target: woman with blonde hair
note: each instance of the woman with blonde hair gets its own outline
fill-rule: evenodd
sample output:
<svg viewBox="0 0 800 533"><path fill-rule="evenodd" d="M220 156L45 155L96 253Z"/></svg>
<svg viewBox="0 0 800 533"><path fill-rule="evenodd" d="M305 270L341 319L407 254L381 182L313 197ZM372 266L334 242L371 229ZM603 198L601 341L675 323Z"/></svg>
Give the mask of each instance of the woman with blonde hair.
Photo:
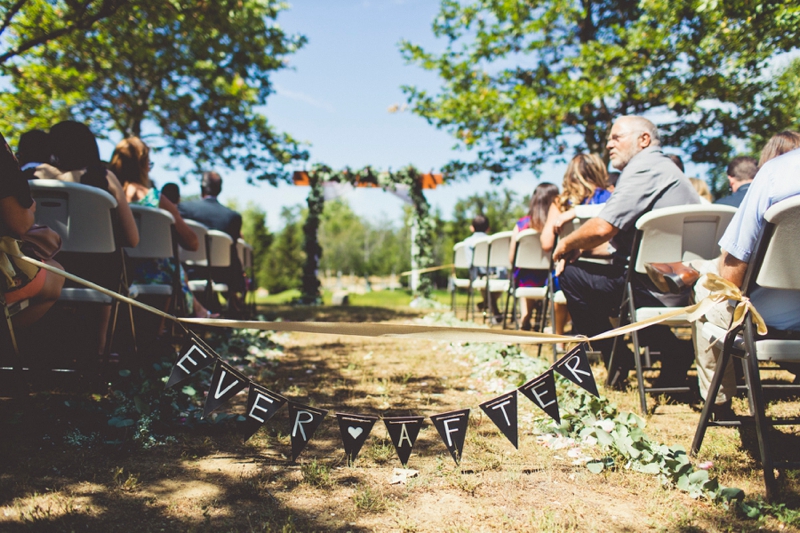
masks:
<svg viewBox="0 0 800 533"><path fill-rule="evenodd" d="M176 205L152 186L149 175L150 168L149 147L138 137L129 137L119 142L115 148L109 167L120 180L127 200L129 204L160 208L169 212L175 220L175 228L179 244L184 248L191 251L197 250L199 245L197 237L181 216ZM140 284L170 284L174 270L172 263L168 260L137 259L133 261L133 282ZM211 313L195 300L188 286L185 274L180 268L181 282L188 312L198 317L210 317Z"/></svg>
<svg viewBox="0 0 800 533"><path fill-rule="evenodd" d="M540 241L545 252L551 252L555 245L556 237L565 223L575 218L575 205L591 205L605 203L612 194L607 188L608 178L607 166L597 154L578 153L569 163L563 178L563 191L550 206L545 224L540 234ZM562 334L569 319L568 311L564 304L555 304L555 334ZM556 277L556 291L558 289Z"/></svg>

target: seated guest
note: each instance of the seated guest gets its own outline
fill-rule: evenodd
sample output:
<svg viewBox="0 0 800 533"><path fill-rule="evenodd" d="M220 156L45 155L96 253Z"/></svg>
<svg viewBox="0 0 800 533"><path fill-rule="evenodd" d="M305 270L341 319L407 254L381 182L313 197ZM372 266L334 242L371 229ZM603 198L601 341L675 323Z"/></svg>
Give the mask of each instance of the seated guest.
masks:
<svg viewBox="0 0 800 533"><path fill-rule="evenodd" d="M727 172L726 172L731 194L716 201L715 204L732 206L738 208L755 176L758 169L758 163L754 158L746 156L739 156L731 160L727 167Z"/></svg>
<svg viewBox="0 0 800 533"><path fill-rule="evenodd" d="M484 215L478 214L473 219L470 230L473 233L463 241L465 244L465 256L468 263L472 265L475 244L488 236L489 229L489 221ZM490 308L487 312L491 313L493 323L499 323L502 319L497 305L501 292L494 292L492 298L487 298L487 291L482 289L483 301L478 304L478 309L482 310L486 310L488 301L492 302ZM486 275L486 266L474 265L470 269L470 279L474 281L477 277Z"/></svg>
<svg viewBox="0 0 800 533"><path fill-rule="evenodd" d="M223 269L213 269L212 276L215 281L227 284L229 291L226 297L232 310L239 311L243 309L243 303L238 295L245 292L245 280L241 263L236 252L235 244L240 236L242 223L242 218L240 214L220 204L217 198L221 192L222 184L222 177L217 172L205 172L202 177L201 186L202 199L190 202L182 202L179 206L179 210L184 218L198 221L210 228L227 233L232 239L234 244L231 248L231 262L230 267Z"/></svg>
<svg viewBox="0 0 800 533"><path fill-rule="evenodd" d="M509 261L513 264L516 251L516 243L519 232L530 228L541 233L544 228L549 211L559 194L559 189L555 184L545 182L538 185L532 194L528 214L518 220L512 232L511 246L509 248ZM513 274L515 287L543 287L547 285L549 271L515 268ZM520 301L521 315L521 330L530 330L534 301L523 297Z"/></svg>
<svg viewBox="0 0 800 533"><path fill-rule="evenodd" d="M0 135L0 268L0 290L8 306L28 298L30 304L12 317L12 322L15 327L25 327L35 322L47 312L59 297L64 281L63 277L25 262L13 258L21 252L17 241L33 226L36 204L31 197L29 185L16 160L2 135ZM47 264L61 268L57 262L48 259Z"/></svg>
<svg viewBox="0 0 800 533"><path fill-rule="evenodd" d="M40 179L54 179L94 186L111 194L117 201L118 234L120 241L118 247L135 247L139 241L138 229L121 185L116 176L106 169L100 158L96 138L87 125L72 121L62 121L51 128L49 132L53 154L53 161L57 171L50 165L44 164L36 168L35 176ZM117 291L121 282L122 268L120 254L116 252L108 253L91 253L73 254L61 252L58 257L67 271L113 291ZM111 305L103 306L100 316L98 327L98 350L101 354L105 348L107 328L110 320Z"/></svg>
<svg viewBox="0 0 800 533"><path fill-rule="evenodd" d="M179 244L187 250L194 251L198 249L197 236L185 222L174 203L152 186L149 176L150 165L149 147L137 137L131 137L118 142L108 168L121 180L126 198L129 204L157 207L168 211L175 220L175 228ZM167 259L137 259L132 261L133 269L131 281L137 284L171 284L175 265ZM197 317L209 317L212 315L200 303L195 301L186 281L185 274L181 268L180 273L187 311Z"/></svg>
<svg viewBox="0 0 800 533"><path fill-rule="evenodd" d="M607 144L612 165L622 172L615 190L598 217L589 220L578 230L558 242L553 255L555 261L565 260L567 264L559 278L573 321L573 333L593 336L611 329L610 316L617 313L622 296L626 269L635 233L635 223L645 213L664 207L699 203L699 197L686 177L661 150L658 130L652 122L640 116L623 116L614 123ZM667 326L653 326L638 332L641 342L661 353L662 367L657 386L677 385L684 380L693 359L692 345L678 340ZM656 289L646 277L635 276L634 288L637 305L650 307L680 304L680 300L661 301L650 292ZM575 261L581 254L609 242L616 248L611 265ZM621 387L633 363L632 352L625 345L617 361L617 367L609 369L612 385ZM613 339L592 343L602 353L607 365L610 357Z"/></svg>
<svg viewBox="0 0 800 533"><path fill-rule="evenodd" d="M36 169L42 165L51 163L52 152L49 135L45 131L34 129L22 134L18 142L17 155L22 172L26 174L26 179L33 179Z"/></svg>
<svg viewBox="0 0 800 533"><path fill-rule="evenodd" d="M713 197L707 184L705 181L695 177L690 177L689 180L695 190L698 194L700 198L702 204L711 204L713 200Z"/></svg>
<svg viewBox="0 0 800 533"><path fill-rule="evenodd" d="M175 183L170 182L164 185L161 190L161 195L165 197L177 206L180 202L180 190L179 186Z"/></svg>
<svg viewBox="0 0 800 533"><path fill-rule="evenodd" d="M767 161L796 149L800 146L800 133L793 131L783 131L771 137L762 150L760 156L758 165L760 169Z"/></svg>
<svg viewBox="0 0 800 533"><path fill-rule="evenodd" d="M544 252L552 251L556 238L564 224L575 218L575 205L595 205L605 203L611 195L611 191L607 190L607 181L608 175L605 163L597 154L578 154L570 162L564 176L563 183L563 191L556 201L550 205L546 222L541 232L540 239ZM564 333L565 326L569 318L568 310L564 304L555 303L555 332L560 335ZM608 255L606 244L601 251L594 251L595 255Z"/></svg>

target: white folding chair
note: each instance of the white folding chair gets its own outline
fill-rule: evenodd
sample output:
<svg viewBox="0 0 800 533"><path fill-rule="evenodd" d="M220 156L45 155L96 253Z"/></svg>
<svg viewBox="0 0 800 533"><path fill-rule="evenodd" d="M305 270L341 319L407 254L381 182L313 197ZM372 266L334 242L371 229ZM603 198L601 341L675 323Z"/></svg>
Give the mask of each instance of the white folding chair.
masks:
<svg viewBox="0 0 800 533"><path fill-rule="evenodd" d="M470 269L470 284L468 290L467 315L466 320L470 319L469 315L471 310L473 321L475 316L475 291L484 289L486 285L486 274L479 274L479 268L483 270L483 265L487 264L489 257L489 236L486 237L473 242L473 254Z"/></svg>
<svg viewBox="0 0 800 533"><path fill-rule="evenodd" d="M718 243L736 211L734 207L719 205L704 205L699 204L664 208L652 211L640 217L636 224L637 230L632 249L620 307L620 325L647 319L675 309L671 307L637 307L634 297L634 274L646 275L645 264L674 262L717 258L721 253ZM632 332L631 337L633 348L641 412L647 413L647 393L689 392L687 387L645 387L643 371L650 366L650 349L645 347L644 358L648 364L644 364L637 332ZM684 314L665 321L662 325L673 327L687 327L691 325ZM615 368L614 361L622 347L622 338L616 337L608 369ZM609 372L609 383L614 377L613 372Z"/></svg>
<svg viewBox="0 0 800 533"><path fill-rule="evenodd" d="M775 425L800 425L800 418L771 418L766 415L766 407L759 369L759 362L800 363L800 335L796 332L780 332L771 327L765 337L757 336L749 311L742 324L729 332L710 323L704 324L701 333L708 339L723 339L722 354L716 368L693 442L691 452L695 456L699 451L708 426L741 426L745 424L755 424L768 501L772 500L776 489L774 469L800 468L799 461L774 461L770 433ZM765 223L745 275L743 286L744 295L749 297L757 287L790 291L800 291L800 269L796 268L800 260L800 197L794 197L783 201L769 208L765 214ZM749 417L734 421L711 421L711 411L721 384L726 365L730 364L732 355L743 356L750 412ZM797 386L787 385L781 388L791 388L797 390ZM796 449L793 455L797 457Z"/></svg>
<svg viewBox="0 0 800 533"><path fill-rule="evenodd" d="M175 260L174 217L167 211L157 208L135 205L130 205L138 229L140 238L138 246L125 248L127 255L133 259L166 259L171 261ZM137 284L130 292L143 296L159 296L170 297L174 294L180 294L180 274L176 266L171 284Z"/></svg>
<svg viewBox="0 0 800 533"><path fill-rule="evenodd" d="M492 310L492 293L507 293L511 281L507 278L503 279L498 278L501 272L508 273L511 266L509 259L512 231L505 231L490 235L486 242L487 247L486 262L486 276L473 282L473 289L486 290L486 311L484 315L484 323ZM478 257L473 257L473 265L481 265L485 263L478 263Z"/></svg>
<svg viewBox="0 0 800 533"><path fill-rule="evenodd" d="M61 252L72 253L109 253L118 252L122 275L117 289L120 293L125 290L124 256L121 247L117 246L115 239L114 220L117 201L112 195L95 187L74 183L55 180L30 180L31 195L37 203L35 218L37 224L46 225L58 233L62 240ZM84 287L63 287L58 302L73 304L113 305L111 319L104 349L104 360L107 361L115 333L119 308L118 301L96 290ZM131 313L131 333L135 338L135 330Z"/></svg>
<svg viewBox="0 0 800 533"><path fill-rule="evenodd" d="M451 275L448 281L448 288L451 293L451 308L454 315L457 315L456 303L457 293L459 289L468 291L470 289L471 281L468 273L468 278L458 278L457 274L457 270L469 270L471 266L471 260L467 256L467 245L464 241L454 244L453 251L454 255L453 260L453 267Z"/></svg>
<svg viewBox="0 0 800 533"><path fill-rule="evenodd" d="M199 244L198 250L193 252L180 247L179 254L180 260L190 266L198 267L205 272L205 279L195 279L187 281L192 292L203 292L207 306L215 307L212 297L213 293L221 293L229 291L227 284L214 282L212 276L212 268L219 267L228 267L231 263L231 249L233 242L230 236L223 232L209 229L201 223L186 219L187 224L197 236Z"/></svg>
<svg viewBox="0 0 800 533"><path fill-rule="evenodd" d="M250 281L245 288L245 306L250 316L254 316L256 303L255 298L254 250L253 246L248 243L243 239L239 238L236 244L236 251L242 266L243 272Z"/></svg>
<svg viewBox="0 0 800 533"><path fill-rule="evenodd" d="M548 278L551 267L551 258L549 253L545 253L542 249L539 232L532 229L527 229L518 233L517 238L515 255L512 270L518 268L534 270L543 270L548 272ZM542 307L539 313L537 331L541 331L544 324L544 320L550 293L547 285L540 287L519 287L513 281L509 286L503 321L503 327L505 328L509 302L513 297L512 312L512 320L519 329L518 301L522 298L533 300L542 301Z"/></svg>

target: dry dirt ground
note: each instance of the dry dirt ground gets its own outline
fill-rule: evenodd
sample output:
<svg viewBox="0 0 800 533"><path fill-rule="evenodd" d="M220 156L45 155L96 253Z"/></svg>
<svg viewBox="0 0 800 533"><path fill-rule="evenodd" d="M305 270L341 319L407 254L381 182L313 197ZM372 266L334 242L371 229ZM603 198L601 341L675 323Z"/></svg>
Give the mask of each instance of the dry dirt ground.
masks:
<svg viewBox="0 0 800 533"><path fill-rule="evenodd" d="M771 517L753 521L711 502L694 500L675 488L662 488L655 477L622 469L594 475L561 452L540 445L524 423L516 451L476 406L494 396L477 388L468 359L447 344L424 341L356 338L282 333L273 339L286 348L273 378L263 384L290 397L331 411L295 465L289 461L288 415L285 408L246 444L231 426L204 426L176 433L174 442L144 450L100 445L67 445L64 434L83 422L68 405L74 395L43 392L22 400L0 400L0 531L204 531L471 532L494 531L787 531L793 528ZM430 422L423 427L408 466L419 473L404 484L389 485L393 469L400 466L382 423L376 424L354 467L346 464L334 410L377 415L417 414L426 416L463 407L473 408L461 466L455 466ZM713 460L713 472L723 484L743 488L750 498L764 492L757 463L753 458L752 438L731 429L711 429L699 461ZM698 415L695 405L659 405L648 419L647 434L658 442L689 447ZM354 310L346 312L321 310L316 319L413 320L414 311ZM788 509L798 509L800 486L796 472L784 475L781 499ZM624 410L636 410L633 391L607 394ZM520 419L540 416L533 404L520 397ZM782 402L777 409L797 411L800 401ZM231 410L244 410L244 394L240 394ZM788 445L797 451L796 433ZM596 368L599 383L603 369Z"/></svg>

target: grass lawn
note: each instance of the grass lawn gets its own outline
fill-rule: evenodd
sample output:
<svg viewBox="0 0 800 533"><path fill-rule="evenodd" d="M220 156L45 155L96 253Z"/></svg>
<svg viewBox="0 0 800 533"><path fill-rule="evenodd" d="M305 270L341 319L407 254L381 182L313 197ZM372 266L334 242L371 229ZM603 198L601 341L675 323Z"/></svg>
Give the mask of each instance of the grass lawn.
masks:
<svg viewBox="0 0 800 533"><path fill-rule="evenodd" d="M0 532L44 531L333 532L638 531L666 532L798 531L800 524L800 471L782 472L780 498L774 505L755 507L754 518L662 483L657 476L628 469L623 457L589 444L579 453L612 461L614 466L594 475L574 453L575 444L560 448L543 440L539 423L543 413L524 397L519 397L519 449L515 449L477 405L517 386L519 378L505 354L479 363L480 346L416 340L284 333L271 335L272 345L259 336L238 343L219 334L208 339L230 363L254 381L297 402L330 411L295 464L290 460L292 427L285 407L246 443L235 417L200 423L188 417L159 423L154 414L174 401L159 379L137 385L136 376L152 374L159 363L151 350L119 363L134 372L116 372L109 387L63 386L58 382L39 383L28 397L0 401ZM712 428L695 463L712 462L710 474L726 486L743 488L752 503L764 494L752 429ZM407 466L417 473L399 485L389 483L395 468L401 467L382 421L375 424L354 466L346 463L335 411L380 416L419 415L427 417ZM430 311L406 308L410 296L397 290L394 294L372 293L348 307L264 305L259 309L271 319L409 322ZM652 397L644 431L653 442L689 448L698 416L698 403L679 403ZM472 409L461 464L456 466L427 416L468 407ZM637 412L637 393L603 390L604 370L600 364L593 369L602 394L624 411ZM796 427L779 429L778 454L797 457L800 441ZM770 411L795 415L800 408L797 397L771 398ZM242 413L246 408L246 393L240 393L220 413ZM200 407L209 383L192 383L195 405ZM734 409L746 413L746 400L737 398ZM553 360L548 347L542 355L544 368ZM137 421L126 426L125 416Z"/></svg>

